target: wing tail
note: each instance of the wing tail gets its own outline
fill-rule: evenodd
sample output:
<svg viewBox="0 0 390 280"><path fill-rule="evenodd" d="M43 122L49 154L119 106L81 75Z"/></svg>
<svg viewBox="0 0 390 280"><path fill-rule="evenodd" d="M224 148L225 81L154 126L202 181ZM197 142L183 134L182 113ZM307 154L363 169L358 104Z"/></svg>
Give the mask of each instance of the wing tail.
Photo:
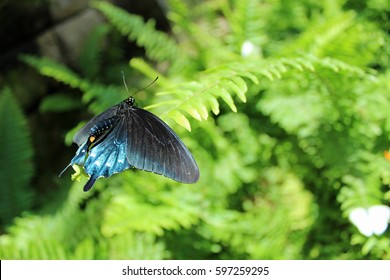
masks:
<svg viewBox="0 0 390 280"><path fill-rule="evenodd" d="M84 186L83 191L86 192L90 190L93 186L97 179L91 176L90 178Z"/></svg>

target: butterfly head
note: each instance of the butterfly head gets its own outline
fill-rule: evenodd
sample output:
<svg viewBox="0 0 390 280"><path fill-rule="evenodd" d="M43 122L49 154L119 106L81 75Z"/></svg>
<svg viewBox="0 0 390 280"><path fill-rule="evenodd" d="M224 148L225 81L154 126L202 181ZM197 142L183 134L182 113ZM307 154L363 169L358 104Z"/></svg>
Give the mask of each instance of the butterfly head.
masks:
<svg viewBox="0 0 390 280"><path fill-rule="evenodd" d="M135 103L135 98L132 96L131 96L125 100L125 103L130 107L132 107Z"/></svg>
<svg viewBox="0 0 390 280"><path fill-rule="evenodd" d="M133 107L134 105L137 106L135 103L135 98L132 96L131 96L125 100L124 99L124 103L122 103L122 105L126 104L129 108ZM134 93L134 95L138 93L152 85L153 83L157 81L158 77L156 77L155 80L148 85L142 89ZM127 93L129 93L126 83L123 71L122 70L122 74L123 80ZM122 106L121 105L120 110L123 110L124 108L124 106Z"/></svg>

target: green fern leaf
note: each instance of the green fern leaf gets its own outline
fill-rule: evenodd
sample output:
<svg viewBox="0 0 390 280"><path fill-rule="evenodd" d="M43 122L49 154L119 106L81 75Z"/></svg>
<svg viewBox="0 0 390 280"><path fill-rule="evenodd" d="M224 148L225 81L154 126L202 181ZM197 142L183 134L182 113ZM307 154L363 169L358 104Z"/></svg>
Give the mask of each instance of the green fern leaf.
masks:
<svg viewBox="0 0 390 280"><path fill-rule="evenodd" d="M163 242L159 241L154 234L146 233L137 233L129 231L122 234L111 237L106 239L109 250L108 254L110 259L118 260L123 259L127 260L131 259L138 260L165 259L167 255Z"/></svg>
<svg viewBox="0 0 390 280"><path fill-rule="evenodd" d="M197 207L199 202L199 196L192 193L191 194L182 189L178 189L170 193L163 192L157 193L153 199L157 203L150 203L146 201L142 201L142 196L135 197L129 195L117 196L106 209L102 227L102 232L104 236L109 237L126 232L133 231L152 233L159 236L163 235L165 230L176 230L181 227L188 228L198 220L198 211Z"/></svg>
<svg viewBox="0 0 390 280"><path fill-rule="evenodd" d="M72 258L72 259L81 260L87 260L94 259L95 254L95 250L94 243L92 239L93 238L86 238L86 239L80 242L77 246L75 250L74 255Z"/></svg>
<svg viewBox="0 0 390 280"><path fill-rule="evenodd" d="M372 80L376 77L365 71L359 67L353 66L339 60L330 58L319 58L312 56L307 56L303 57L286 58L263 60L244 60L240 62L233 62L210 69L200 74L196 82L194 81L179 84L157 94L159 96L169 96L171 100L158 102L148 108L154 108L163 106L167 108L160 116L164 118L166 116L172 118L178 123L188 129L190 128L188 119L183 115L186 113L198 120L207 119L209 109L215 114L219 114L219 99L223 100L230 108L234 112L238 111L233 98L235 95L243 102L247 102L247 97L248 85L250 82L257 83L262 79L266 78L273 82L298 71L298 73L306 72L310 73L315 72L323 77L328 74L330 80L334 78L332 75L342 73L352 77L367 78ZM286 119L283 113L279 116L287 121L285 127L296 129L300 127L304 123L308 123L309 118ZM302 96L290 96L290 101L295 100L294 103L302 103ZM286 110L294 110L286 100L281 100L286 106ZM273 104L265 102L264 105L270 108L278 105L279 101ZM320 101L316 106L323 109ZM313 111L317 116L319 111ZM282 95L275 95L276 99ZM314 99L309 94L310 100Z"/></svg>
<svg viewBox="0 0 390 280"><path fill-rule="evenodd" d="M99 2L95 1L91 5L103 13L111 22L123 35L127 36L129 40L136 41L137 45L145 48L147 56L158 61L163 61L167 60L171 61L176 58L180 52L175 42L163 32L160 32L155 29L155 23L152 19L145 23L142 17L130 14L125 11L106 2Z"/></svg>
<svg viewBox="0 0 390 280"><path fill-rule="evenodd" d="M34 56L28 55L22 55L21 60L33 67L37 69L42 75L53 78L56 80L68 85L73 88L77 88L84 91L88 90L90 86L88 81L83 79L76 74L68 68L60 64L46 58L39 58Z"/></svg>
<svg viewBox="0 0 390 280"><path fill-rule="evenodd" d="M241 77L235 76L236 77L232 77L231 81L228 82L227 85L230 89L234 91L241 100L241 101L245 103L247 101L246 94L248 87L246 83Z"/></svg>
<svg viewBox="0 0 390 280"><path fill-rule="evenodd" d="M232 97L229 92L226 89L222 88L218 88L219 92L218 94L227 104L231 109L233 112L237 112L237 109L234 102Z"/></svg>
<svg viewBox="0 0 390 280"><path fill-rule="evenodd" d="M23 210L27 210L31 205L33 192L29 187L29 183L33 174L33 165L32 161L33 151L26 120L10 91L6 89L1 92L0 99L0 129L1 133L0 142L0 219L2 225L8 224L14 217L20 214Z"/></svg>
<svg viewBox="0 0 390 280"><path fill-rule="evenodd" d="M186 117L181 113L178 111L169 111L171 112L167 115L175 121L180 125L187 129L189 131L191 131L191 127L190 123Z"/></svg>
<svg viewBox="0 0 390 280"><path fill-rule="evenodd" d="M44 113L47 112L64 112L80 108L81 106L81 102L68 94L58 93L57 94L51 95L44 98L41 103L40 106L39 110Z"/></svg>
<svg viewBox="0 0 390 280"><path fill-rule="evenodd" d="M216 115L218 115L220 113L218 100L212 95L210 93L206 98L210 105L212 112Z"/></svg>
<svg viewBox="0 0 390 280"><path fill-rule="evenodd" d="M380 188L381 187L381 183L376 175L372 176L368 176L365 178L358 178L351 175L347 175L343 177L343 180L346 185L342 187L338 197L338 200L342 203L341 208L346 217L355 208L361 207L366 208L373 205L377 205L381 203L382 196ZM373 179L369 177L373 177L377 180L371 180Z"/></svg>
<svg viewBox="0 0 390 280"><path fill-rule="evenodd" d="M79 65L82 73L89 79L93 79L96 75L100 69L99 70L100 62L100 55L103 48L103 42L107 34L110 30L109 26L105 24L97 26L89 35L83 47L79 60Z"/></svg>
<svg viewBox="0 0 390 280"><path fill-rule="evenodd" d="M230 25L237 49L239 49L244 41L249 40L255 44L255 45L259 45L263 41L262 37L264 24L263 19L264 13L259 13L259 9L260 10L264 11L266 8L264 4L256 0L245 0L241 1L233 1L231 10L227 5L222 7L224 7L224 13Z"/></svg>

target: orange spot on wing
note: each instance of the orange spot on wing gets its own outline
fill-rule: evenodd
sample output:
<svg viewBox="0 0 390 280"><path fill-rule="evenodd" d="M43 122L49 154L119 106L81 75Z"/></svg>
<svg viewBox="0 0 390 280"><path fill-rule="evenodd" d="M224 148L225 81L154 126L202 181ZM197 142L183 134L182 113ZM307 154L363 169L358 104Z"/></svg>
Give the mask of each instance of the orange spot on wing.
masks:
<svg viewBox="0 0 390 280"><path fill-rule="evenodd" d="M92 144L94 142L96 138L94 136L90 136L89 139L89 140Z"/></svg>

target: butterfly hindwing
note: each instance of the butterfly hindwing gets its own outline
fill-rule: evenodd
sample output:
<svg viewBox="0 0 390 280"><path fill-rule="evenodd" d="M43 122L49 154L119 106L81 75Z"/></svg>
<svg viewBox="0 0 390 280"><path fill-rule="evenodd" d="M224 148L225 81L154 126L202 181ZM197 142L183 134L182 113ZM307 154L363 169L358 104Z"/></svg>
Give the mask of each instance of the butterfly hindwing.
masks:
<svg viewBox="0 0 390 280"><path fill-rule="evenodd" d="M88 157L83 165L86 172L88 174L93 178L97 179L100 177L109 177L114 174L121 172L132 167L129 163L126 156L126 148L127 136L126 132L124 128L124 119L122 118L114 128L109 133L98 145L94 146L90 149Z"/></svg>

